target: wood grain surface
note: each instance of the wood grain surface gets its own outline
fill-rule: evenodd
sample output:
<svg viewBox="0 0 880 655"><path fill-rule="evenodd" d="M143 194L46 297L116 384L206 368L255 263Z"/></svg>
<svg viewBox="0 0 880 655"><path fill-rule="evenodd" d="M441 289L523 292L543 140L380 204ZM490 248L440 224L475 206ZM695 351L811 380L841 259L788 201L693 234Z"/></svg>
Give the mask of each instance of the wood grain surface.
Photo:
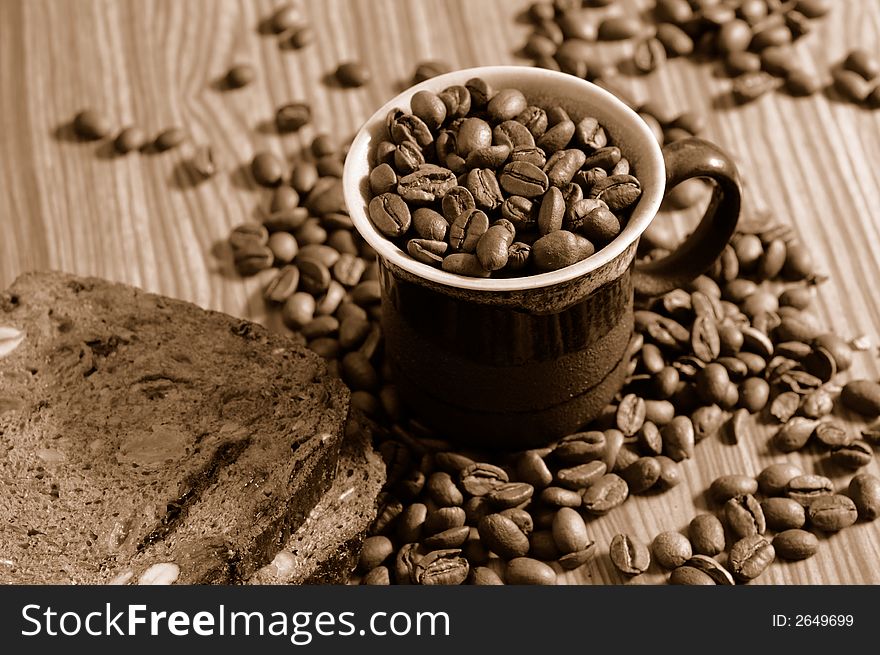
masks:
<svg viewBox="0 0 880 655"><path fill-rule="evenodd" d="M330 132L344 143L379 105L410 83L416 62L439 58L454 67L527 62L514 56L530 29L515 16L528 5L524 0L316 0L300 3L318 38L303 50L281 49L277 38L260 33L259 26L277 2L261 0L0 0L0 286L6 286L22 271L50 268L122 281L241 316L265 320L260 290L267 278L237 279L219 248L230 227L250 217L267 198L241 166L263 148L291 158L318 132ZM740 109L729 103L730 83L710 65L678 60L647 77L620 77L620 84L639 101L654 99L675 112L691 108L708 115L707 136L735 155L746 181L746 216L762 208L794 227L831 281L818 289L817 315L830 329L844 336L868 335L876 344L880 331L880 114L840 102L831 92L800 100L776 93ZM756 473L768 463L788 459L829 476L843 489L851 476L810 455L782 455L767 449L768 428L756 428L754 438L733 447L713 438L698 445L696 458L683 464L684 483L662 496L640 497L588 526L599 551L593 563L560 577L560 582L624 582L607 558L607 544L617 531L647 541L660 530L682 530L697 511L710 511L704 489L720 473ZM756 583L880 584L880 520L822 539L820 554L804 563L775 563ZM822 76L855 45L876 49L880 38L880 1L841 0L795 48L798 57ZM184 147L162 154L113 157L107 143L84 143L73 139L69 124L74 113L87 106L102 109L117 127L135 123L151 134L174 124L186 128L192 139ZM276 106L294 100L308 101L314 109L314 124L295 135L280 137L270 127ZM352 91L328 85L326 77L341 60L361 59L373 71L373 82ZM212 143L224 172L195 185L184 164L195 144ZM235 62L252 62L260 73L257 81L244 89L220 93L216 80ZM877 350L857 355L852 375L878 378ZM597 46L597 57L611 63L631 51L632 43ZM643 11L654 3L629 1L594 14ZM657 218L681 233L694 213ZM634 582L662 582L665 574L654 566ZM880 473L876 458L867 471Z"/></svg>

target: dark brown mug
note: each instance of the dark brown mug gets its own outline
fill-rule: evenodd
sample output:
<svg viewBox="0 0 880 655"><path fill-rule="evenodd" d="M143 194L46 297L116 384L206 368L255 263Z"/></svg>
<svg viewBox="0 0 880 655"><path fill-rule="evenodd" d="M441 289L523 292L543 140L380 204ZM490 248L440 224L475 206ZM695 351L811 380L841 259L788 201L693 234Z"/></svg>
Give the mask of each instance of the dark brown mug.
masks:
<svg viewBox="0 0 880 655"><path fill-rule="evenodd" d="M711 266L733 234L740 211L740 185L733 161L717 147L700 139L683 139L661 149L646 123L624 103L600 87L570 75L528 67L499 66L463 70L432 78L403 92L377 111L359 131L347 156L344 173L345 198L355 227L380 256L384 345L402 399L416 416L443 436L477 446L517 449L541 445L574 431L599 414L620 389L627 369L626 349L633 330L633 294L658 295L690 281ZM420 90L440 91L451 85L463 85L472 77L481 77L494 88L520 88L531 104L562 106L576 122L588 114L597 118L627 159L642 185L642 195L619 237L587 259L561 270L518 278L481 279L459 276L416 261L375 229L366 212L371 196L368 177L376 144L385 138L385 117L393 107L409 111L410 97ZM662 260L634 265L639 237L655 217L666 190L694 176L715 181L712 199L698 227L676 250Z"/></svg>

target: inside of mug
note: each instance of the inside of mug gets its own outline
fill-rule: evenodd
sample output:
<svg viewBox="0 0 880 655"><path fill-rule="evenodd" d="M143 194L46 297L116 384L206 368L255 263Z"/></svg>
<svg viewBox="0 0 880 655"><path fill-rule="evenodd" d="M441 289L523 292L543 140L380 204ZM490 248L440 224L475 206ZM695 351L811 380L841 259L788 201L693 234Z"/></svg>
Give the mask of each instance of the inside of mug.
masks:
<svg viewBox="0 0 880 655"><path fill-rule="evenodd" d="M665 171L660 147L647 124L632 110L610 93L597 86L567 74L521 66L497 66L462 70L432 78L399 94L376 112L358 133L346 158L344 181L346 199L354 225L380 256L409 272L444 285L467 289L492 291L540 288L580 277L609 263L636 241L656 214L662 200L665 186ZM371 196L368 179L378 143L389 138L384 120L390 110L396 108L410 112L410 98L420 90L441 91L451 85L463 85L472 77L482 77L496 90L512 87L523 92L529 103L547 109L556 105L564 108L575 123L587 116L594 116L608 133L610 143L618 147L630 163L632 173L641 182L642 194L620 235L588 258L569 267L535 275L512 278L465 278L416 261L373 227L367 209Z"/></svg>

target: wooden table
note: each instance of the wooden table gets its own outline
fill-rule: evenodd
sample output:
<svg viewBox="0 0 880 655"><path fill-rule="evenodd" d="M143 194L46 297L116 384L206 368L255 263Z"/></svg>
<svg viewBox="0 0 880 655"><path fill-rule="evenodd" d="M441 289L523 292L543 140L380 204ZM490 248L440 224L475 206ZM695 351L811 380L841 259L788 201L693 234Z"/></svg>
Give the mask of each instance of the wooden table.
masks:
<svg viewBox="0 0 880 655"><path fill-rule="evenodd" d="M264 276L242 281L215 254L231 226L249 218L266 198L240 166L263 148L291 157L318 131L333 132L344 142L373 110L409 83L417 61L440 58L455 67L526 62L514 56L530 29L513 18L528 2L500 0L317 0L301 3L319 38L302 51L280 49L277 38L260 34L257 27L277 3L264 0L1 0L0 15L0 285L6 286L22 271L51 268L127 282L241 316L265 319L260 292ZM649 77L622 77L620 82L639 102L650 97L676 111L694 109L708 114L707 136L733 153L746 177L746 214L765 208L794 227L832 281L818 288L818 315L833 331L846 336L880 336L880 112L860 109L822 94L803 100L772 94L744 108L731 108L727 100L730 83L707 65L677 60ZM712 438L698 446L696 459L683 464L685 482L666 495L632 500L622 509L589 525L601 553L593 563L563 577L568 582L622 582L605 553L612 535L623 530L645 541L661 530L682 530L695 512L709 510L704 491L711 480L722 473L756 473L769 462L787 459L832 477L843 488L850 477L811 458L768 451L766 430L757 430L754 439L734 447ZM818 556L801 563L776 563L758 580L762 583L880 583L880 520L824 539ZM853 46L875 47L880 39L880 3L867 0L842 0L796 47L797 55L822 75ZM116 125L137 124L152 134L173 124L187 128L193 143L163 154L111 157L107 145L74 141L68 121L86 105L102 109ZM279 104L304 99L314 107L314 126L282 138L264 128ZM193 186L183 167L194 143L211 143L226 172ZM342 60L360 59L375 73L373 82L356 91L330 87L323 78ZM259 68L259 80L245 89L221 94L214 84L231 63L249 61ZM852 374L878 378L877 352L857 355ZM597 46L597 57L610 63L630 51L632 44ZM681 232L694 215L663 219ZM664 575L654 567L636 582L659 582ZM653 2L624 2L626 12L646 8ZM876 461L867 470L878 474Z"/></svg>

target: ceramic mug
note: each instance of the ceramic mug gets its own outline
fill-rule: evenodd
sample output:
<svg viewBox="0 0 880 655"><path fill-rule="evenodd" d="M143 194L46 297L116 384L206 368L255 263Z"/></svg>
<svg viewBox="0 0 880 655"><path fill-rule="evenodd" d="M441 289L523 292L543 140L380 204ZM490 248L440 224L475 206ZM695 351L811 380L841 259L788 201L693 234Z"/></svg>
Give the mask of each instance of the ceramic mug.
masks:
<svg viewBox="0 0 880 655"><path fill-rule="evenodd" d="M634 293L656 296L688 282L707 269L720 254L735 230L740 208L740 185L733 161L714 145L696 138L680 140L661 149L647 124L620 100L604 89L571 75L529 67L495 66L457 71L429 79L401 93L376 112L359 131L347 155L344 171L345 198L356 229L379 255L382 296L381 318L385 349L402 400L419 420L448 438L483 447L517 449L542 445L576 430L600 413L622 386L627 366L626 349L632 334ZM385 124L386 115L395 107L410 112L410 98L421 89L436 92L453 85L462 85L473 77L481 77L495 89L520 88L532 105L563 107L575 122L588 115L596 117L630 163L632 172L641 182L642 194L620 236L585 260L560 270L516 278L493 279L463 277L416 261L376 230L368 216L370 193L368 177L377 144L388 137ZM638 238L655 217L666 191L695 176L716 182L711 201L698 227L676 250L662 260L635 265Z"/></svg>

